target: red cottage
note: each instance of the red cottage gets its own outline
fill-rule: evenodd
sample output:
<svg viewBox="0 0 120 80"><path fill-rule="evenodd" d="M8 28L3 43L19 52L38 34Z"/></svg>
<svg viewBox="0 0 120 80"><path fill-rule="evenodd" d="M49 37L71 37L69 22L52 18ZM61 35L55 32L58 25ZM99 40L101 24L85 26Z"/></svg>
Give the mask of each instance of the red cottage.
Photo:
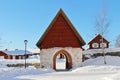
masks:
<svg viewBox="0 0 120 80"><path fill-rule="evenodd" d="M2 52L6 54L4 57L4 59L24 59L25 57L25 50L21 50L15 49L17 50L3 50ZM32 53L28 51L26 51L26 58L27 58L32 55Z"/></svg>
<svg viewBox="0 0 120 80"><path fill-rule="evenodd" d="M99 34L97 34L88 44L89 48L87 49L98 49L102 48L102 46L105 48L109 48L109 43L104 37L103 40L103 45L102 42L102 36Z"/></svg>

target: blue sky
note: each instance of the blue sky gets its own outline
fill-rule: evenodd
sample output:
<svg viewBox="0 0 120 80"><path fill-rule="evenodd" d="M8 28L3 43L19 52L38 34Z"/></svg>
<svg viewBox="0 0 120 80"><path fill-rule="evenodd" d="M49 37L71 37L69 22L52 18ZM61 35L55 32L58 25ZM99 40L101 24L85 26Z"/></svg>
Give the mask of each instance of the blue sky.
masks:
<svg viewBox="0 0 120 80"><path fill-rule="evenodd" d="M24 49L24 40L27 39L28 41L28 48L36 48L36 43L44 32L60 8L62 8L66 14L67 16L73 24L85 41L87 43L94 35L96 31L95 30L95 25L96 17L99 16L100 11L102 7L102 0L0 0L0 48L3 49L7 48L12 49ZM120 33L120 11L119 6L120 0L104 0L105 2L106 9L107 15L107 20L111 21L110 22L110 25L108 29L108 32L106 38L110 41L111 45L109 46L114 47L115 40L116 38Z"/></svg>

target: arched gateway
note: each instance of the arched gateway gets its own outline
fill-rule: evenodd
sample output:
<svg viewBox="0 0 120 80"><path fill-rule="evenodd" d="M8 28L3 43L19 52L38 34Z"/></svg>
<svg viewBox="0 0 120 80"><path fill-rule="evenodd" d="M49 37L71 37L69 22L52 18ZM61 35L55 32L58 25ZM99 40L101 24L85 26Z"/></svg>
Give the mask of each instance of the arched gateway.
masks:
<svg viewBox="0 0 120 80"><path fill-rule="evenodd" d="M36 45L37 45L38 48L40 48L40 66L43 67L47 68L49 67L55 69L56 69L56 60L55 60L57 56L58 55L62 53L66 58L66 69L71 69L69 68L80 66L82 62L82 50L83 50L82 46L86 44L85 43L84 41L75 28L65 14L61 8L55 17L46 30L42 36L39 40Z"/></svg>
<svg viewBox="0 0 120 80"><path fill-rule="evenodd" d="M53 57L53 69L57 70L56 69L56 59L58 55L62 53L63 54L66 56L66 69L71 69L72 67L72 58L70 54L66 51L65 50L61 50L57 52L56 52L54 56Z"/></svg>

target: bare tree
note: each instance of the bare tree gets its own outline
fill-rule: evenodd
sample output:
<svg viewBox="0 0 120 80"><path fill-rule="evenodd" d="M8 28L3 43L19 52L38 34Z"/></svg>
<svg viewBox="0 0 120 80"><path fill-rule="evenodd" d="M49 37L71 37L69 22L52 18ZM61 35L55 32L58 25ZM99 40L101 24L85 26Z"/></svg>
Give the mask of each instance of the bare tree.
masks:
<svg viewBox="0 0 120 80"><path fill-rule="evenodd" d="M104 36L105 35L110 24L109 20L108 22L107 19L106 10L104 9L103 8L100 14L96 19L96 24L95 28L96 28L98 34L100 34Z"/></svg>
<svg viewBox="0 0 120 80"><path fill-rule="evenodd" d="M120 34L119 34L116 39L115 45L116 47L120 47Z"/></svg>
<svg viewBox="0 0 120 80"><path fill-rule="evenodd" d="M103 38L106 33L109 26L110 22L107 22L106 17L106 12L105 7L103 7L100 14L96 19L96 27L97 33L101 35L102 37L101 36L102 49L104 60L104 64L106 64L105 54L104 49L103 42Z"/></svg>
<svg viewBox="0 0 120 80"><path fill-rule="evenodd" d="M2 45L2 38L0 36L0 51L3 46Z"/></svg>

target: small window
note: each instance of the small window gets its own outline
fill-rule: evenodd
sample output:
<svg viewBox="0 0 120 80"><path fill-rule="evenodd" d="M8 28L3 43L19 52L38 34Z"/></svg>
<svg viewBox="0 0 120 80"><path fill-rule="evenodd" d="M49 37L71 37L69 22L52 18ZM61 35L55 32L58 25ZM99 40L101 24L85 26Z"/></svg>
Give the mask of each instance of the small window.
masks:
<svg viewBox="0 0 120 80"><path fill-rule="evenodd" d="M98 48L98 43L93 43L92 46L94 48Z"/></svg>
<svg viewBox="0 0 120 80"><path fill-rule="evenodd" d="M102 39L98 40L101 42L102 42Z"/></svg>
<svg viewBox="0 0 120 80"><path fill-rule="evenodd" d="M10 59L10 55L8 55L8 59Z"/></svg>
<svg viewBox="0 0 120 80"><path fill-rule="evenodd" d="M15 56L13 56L13 59L15 59Z"/></svg>
<svg viewBox="0 0 120 80"><path fill-rule="evenodd" d="M21 59L21 56L19 56L19 59Z"/></svg>
<svg viewBox="0 0 120 80"><path fill-rule="evenodd" d="M100 47L103 48L101 47L106 48L107 47L106 43L100 43Z"/></svg>

